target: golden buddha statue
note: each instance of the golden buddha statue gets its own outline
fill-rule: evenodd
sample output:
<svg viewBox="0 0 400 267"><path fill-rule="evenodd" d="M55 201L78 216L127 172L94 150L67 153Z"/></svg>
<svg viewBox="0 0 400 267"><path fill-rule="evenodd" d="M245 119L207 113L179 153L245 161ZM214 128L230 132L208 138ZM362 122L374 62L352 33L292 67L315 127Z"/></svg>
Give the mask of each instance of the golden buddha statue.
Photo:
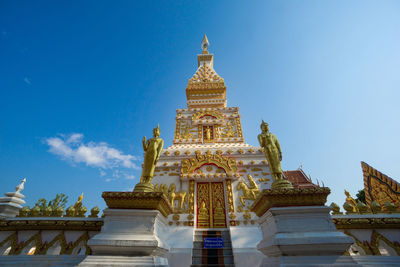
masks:
<svg viewBox="0 0 400 267"><path fill-rule="evenodd" d="M144 136L142 141L143 145L143 149L145 153L144 157L144 161L142 170L141 181L135 187L134 192L150 192L155 191L151 183L151 179L152 179L154 175L154 171L158 160L161 154L162 148L163 150L164 140L158 136L160 136L160 129L158 124L157 127L153 129L153 137L147 140L145 136Z"/></svg>
<svg viewBox="0 0 400 267"><path fill-rule="evenodd" d="M209 218L208 209L207 210L206 205L204 201L203 201L201 206L199 210L199 219L203 218L207 219Z"/></svg>
<svg viewBox="0 0 400 267"><path fill-rule="evenodd" d="M200 208L199 207L198 218L198 227L209 227L210 223L209 220L209 213L207 208L206 207L206 203L203 201Z"/></svg>
<svg viewBox="0 0 400 267"><path fill-rule="evenodd" d="M205 129L206 133L206 140L211 140L211 130L209 126Z"/></svg>
<svg viewBox="0 0 400 267"><path fill-rule="evenodd" d="M214 218L217 220L217 219L221 219L223 220L225 219L224 210L221 205L219 201L218 200L215 210Z"/></svg>
<svg viewBox="0 0 400 267"><path fill-rule="evenodd" d="M269 132L269 124L263 121L260 126L262 133L258 135L258 140L261 146L264 150L265 155L267 159L271 173L275 181L272 186L276 188L291 188L293 187L289 181L283 179L283 176L281 167L282 153L280 145L277 137L273 134Z"/></svg>

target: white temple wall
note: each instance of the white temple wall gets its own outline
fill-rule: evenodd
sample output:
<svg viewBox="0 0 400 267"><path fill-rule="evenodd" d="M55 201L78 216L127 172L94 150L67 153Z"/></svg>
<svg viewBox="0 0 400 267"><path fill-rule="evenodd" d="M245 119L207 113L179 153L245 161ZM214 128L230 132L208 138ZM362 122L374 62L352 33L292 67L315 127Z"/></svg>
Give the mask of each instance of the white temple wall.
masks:
<svg viewBox="0 0 400 267"><path fill-rule="evenodd" d="M192 259L193 237L194 227L180 227L172 226L168 228L169 232L166 238L168 243L170 246L170 250L168 254L168 261L170 266L185 267L190 266Z"/></svg>
<svg viewBox="0 0 400 267"><path fill-rule="evenodd" d="M43 231L43 233L41 233L42 242L51 242L55 237L61 233L63 232L60 230L50 230L48 231Z"/></svg>
<svg viewBox="0 0 400 267"><path fill-rule="evenodd" d="M257 245L262 239L262 234L261 230L259 226L250 226L246 227L242 226L238 226L234 227L230 227L230 232L234 257L235 265L237 267L260 266L263 260L266 256L257 250Z"/></svg>

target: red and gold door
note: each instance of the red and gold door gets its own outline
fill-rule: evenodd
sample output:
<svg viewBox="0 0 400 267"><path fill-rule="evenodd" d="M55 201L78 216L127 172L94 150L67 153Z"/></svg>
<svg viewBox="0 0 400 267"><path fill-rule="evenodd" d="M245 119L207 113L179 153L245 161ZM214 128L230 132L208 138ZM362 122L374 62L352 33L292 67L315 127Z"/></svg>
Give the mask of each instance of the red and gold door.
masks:
<svg viewBox="0 0 400 267"><path fill-rule="evenodd" d="M202 183L197 183L197 228L226 228L226 216L225 207L224 190L224 186L222 182L206 182Z"/></svg>

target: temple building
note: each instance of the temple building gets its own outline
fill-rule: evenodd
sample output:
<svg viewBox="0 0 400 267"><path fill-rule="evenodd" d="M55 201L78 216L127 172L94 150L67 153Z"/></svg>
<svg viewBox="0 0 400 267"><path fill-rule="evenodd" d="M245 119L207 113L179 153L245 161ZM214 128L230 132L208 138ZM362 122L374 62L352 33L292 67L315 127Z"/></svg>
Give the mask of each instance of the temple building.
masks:
<svg viewBox="0 0 400 267"><path fill-rule="evenodd" d="M329 207L325 205L330 189L313 183L302 169L279 171L271 164L264 147L247 144L244 138L239 108L228 106L226 84L214 69L214 55L209 52L209 42L205 35L201 43L202 53L197 56L197 69L188 81L186 89L186 108L176 109L174 138L171 145L164 148L158 126L154 130L154 137L143 144L146 154L141 180L133 192L102 192L108 207L104 212L104 217L98 217L99 210L95 208L85 217L87 210L80 198L76 204L65 211L61 209L40 211L38 207L22 208L24 180L16 189L0 199L0 266L344 266L394 266L400 264L400 227L399 184L366 164L362 164L366 194L367 204L357 202L348 194L344 207L346 214L334 203ZM268 135L275 143L276 154L282 155L278 141L273 135ZM286 185L273 186L278 181L285 181ZM263 132L269 125L263 122L261 126Z"/></svg>

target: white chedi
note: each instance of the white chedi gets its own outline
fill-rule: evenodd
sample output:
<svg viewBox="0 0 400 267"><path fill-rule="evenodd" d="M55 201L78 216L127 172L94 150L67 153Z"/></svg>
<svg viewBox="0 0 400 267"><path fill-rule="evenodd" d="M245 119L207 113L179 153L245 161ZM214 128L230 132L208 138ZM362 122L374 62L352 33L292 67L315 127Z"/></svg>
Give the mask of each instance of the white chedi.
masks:
<svg viewBox="0 0 400 267"><path fill-rule="evenodd" d="M6 218L15 217L19 214L19 210L22 209L22 205L26 202L22 199L26 196L20 193L24 188L24 185L26 181L25 177L17 187L16 185L15 192L7 192L4 197L0 197L0 218Z"/></svg>

